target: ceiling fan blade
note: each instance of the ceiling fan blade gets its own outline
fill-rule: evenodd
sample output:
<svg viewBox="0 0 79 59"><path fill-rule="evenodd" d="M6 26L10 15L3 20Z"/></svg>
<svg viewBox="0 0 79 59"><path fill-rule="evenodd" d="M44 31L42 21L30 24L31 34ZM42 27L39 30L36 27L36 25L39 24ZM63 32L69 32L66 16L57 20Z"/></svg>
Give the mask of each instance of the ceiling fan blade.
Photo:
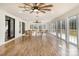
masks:
<svg viewBox="0 0 79 59"><path fill-rule="evenodd" d="M26 9L24 10L22 11L30 11Z"/></svg>
<svg viewBox="0 0 79 59"><path fill-rule="evenodd" d="M30 7L22 6L17 6L20 8L28 8Z"/></svg>
<svg viewBox="0 0 79 59"><path fill-rule="evenodd" d="M45 3L38 3L38 7L45 5Z"/></svg>
<svg viewBox="0 0 79 59"><path fill-rule="evenodd" d="M35 12L38 14L39 14L39 11Z"/></svg>
<svg viewBox="0 0 79 59"><path fill-rule="evenodd" d="M38 3L33 3L33 7L38 5Z"/></svg>
<svg viewBox="0 0 79 59"><path fill-rule="evenodd" d="M33 13L33 9L32 11L29 13Z"/></svg>
<svg viewBox="0 0 79 59"><path fill-rule="evenodd" d="M51 9L40 9L42 10L51 11Z"/></svg>
<svg viewBox="0 0 79 59"><path fill-rule="evenodd" d="M39 11L45 13L47 13L45 11L41 10Z"/></svg>
<svg viewBox="0 0 79 59"><path fill-rule="evenodd" d="M54 6L52 5L45 5L43 6L39 8L41 8L52 7Z"/></svg>
<svg viewBox="0 0 79 59"><path fill-rule="evenodd" d="M36 5L39 3L34 3L36 7Z"/></svg>
<svg viewBox="0 0 79 59"><path fill-rule="evenodd" d="M29 3L23 3L24 5L32 7L33 6Z"/></svg>

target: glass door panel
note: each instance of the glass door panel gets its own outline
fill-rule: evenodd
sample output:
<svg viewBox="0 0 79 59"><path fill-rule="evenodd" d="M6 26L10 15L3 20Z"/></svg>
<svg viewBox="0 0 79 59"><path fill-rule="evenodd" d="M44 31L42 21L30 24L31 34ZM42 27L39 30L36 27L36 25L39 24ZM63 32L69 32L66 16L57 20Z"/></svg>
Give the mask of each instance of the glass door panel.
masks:
<svg viewBox="0 0 79 59"><path fill-rule="evenodd" d="M65 40L66 39L65 28L66 24L65 26L65 21L63 21L65 20L61 21L61 38Z"/></svg>
<svg viewBox="0 0 79 59"><path fill-rule="evenodd" d="M57 23L57 31L59 39L61 35L61 33L60 35L61 31L61 25L59 20Z"/></svg>
<svg viewBox="0 0 79 59"><path fill-rule="evenodd" d="M77 17L75 16L71 17L69 19L69 41L74 44L77 44Z"/></svg>

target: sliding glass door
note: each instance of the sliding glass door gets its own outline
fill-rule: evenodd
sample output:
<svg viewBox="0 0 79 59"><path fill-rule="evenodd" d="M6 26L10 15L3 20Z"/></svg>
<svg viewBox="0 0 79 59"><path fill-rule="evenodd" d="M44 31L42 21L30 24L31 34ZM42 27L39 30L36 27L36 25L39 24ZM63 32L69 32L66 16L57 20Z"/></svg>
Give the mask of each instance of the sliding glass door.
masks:
<svg viewBox="0 0 79 59"><path fill-rule="evenodd" d="M72 44L77 44L77 16L71 16L73 17L69 17L69 42L74 43Z"/></svg>
<svg viewBox="0 0 79 59"><path fill-rule="evenodd" d="M15 37L15 20L11 18L10 21L10 37Z"/></svg>
<svg viewBox="0 0 79 59"><path fill-rule="evenodd" d="M6 38L5 39L6 41L15 37L15 19L8 16L5 16L5 26L6 30L5 35Z"/></svg>
<svg viewBox="0 0 79 59"><path fill-rule="evenodd" d="M57 37L66 41L69 43L71 43L75 45L78 45L79 40L78 42L79 38L78 35L79 37L79 27L78 29L79 25L78 22L79 24L78 17L79 16L71 16L73 17L69 17L64 20L58 20L54 22L51 22L53 23L49 25L53 26L49 29L51 30L52 28L52 31L53 35L57 36Z"/></svg>

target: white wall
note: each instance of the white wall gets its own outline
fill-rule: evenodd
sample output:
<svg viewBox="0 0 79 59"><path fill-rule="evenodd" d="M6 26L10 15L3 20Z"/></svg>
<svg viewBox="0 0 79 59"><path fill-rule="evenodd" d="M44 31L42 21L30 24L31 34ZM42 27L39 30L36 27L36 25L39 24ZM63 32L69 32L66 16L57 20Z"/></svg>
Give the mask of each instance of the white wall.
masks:
<svg viewBox="0 0 79 59"><path fill-rule="evenodd" d="M19 22L25 22L25 24L26 24L28 23L20 18L14 16L10 14L3 10L0 10L0 44L4 43L5 41L5 15L6 15L15 19L15 38L16 38L22 35L23 34L19 33ZM27 27L26 25L24 26ZM27 29L29 28L25 28Z"/></svg>
<svg viewBox="0 0 79 59"><path fill-rule="evenodd" d="M5 40L4 41L5 37L5 20L4 15L2 11L0 11L0 43L3 43Z"/></svg>

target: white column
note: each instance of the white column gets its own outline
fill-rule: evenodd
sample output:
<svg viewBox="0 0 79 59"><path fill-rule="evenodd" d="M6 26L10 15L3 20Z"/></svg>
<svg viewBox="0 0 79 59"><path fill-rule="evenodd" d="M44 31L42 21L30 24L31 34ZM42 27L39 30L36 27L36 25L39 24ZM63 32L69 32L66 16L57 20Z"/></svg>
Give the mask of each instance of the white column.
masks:
<svg viewBox="0 0 79 59"><path fill-rule="evenodd" d="M60 33L60 37L62 40L62 21L60 21L60 30L61 28Z"/></svg>
<svg viewBox="0 0 79 59"><path fill-rule="evenodd" d="M79 49L79 16L78 14L77 21L77 45Z"/></svg>
<svg viewBox="0 0 79 59"><path fill-rule="evenodd" d="M68 45L69 41L69 18L65 19L66 24L65 22L66 28L66 42Z"/></svg>

